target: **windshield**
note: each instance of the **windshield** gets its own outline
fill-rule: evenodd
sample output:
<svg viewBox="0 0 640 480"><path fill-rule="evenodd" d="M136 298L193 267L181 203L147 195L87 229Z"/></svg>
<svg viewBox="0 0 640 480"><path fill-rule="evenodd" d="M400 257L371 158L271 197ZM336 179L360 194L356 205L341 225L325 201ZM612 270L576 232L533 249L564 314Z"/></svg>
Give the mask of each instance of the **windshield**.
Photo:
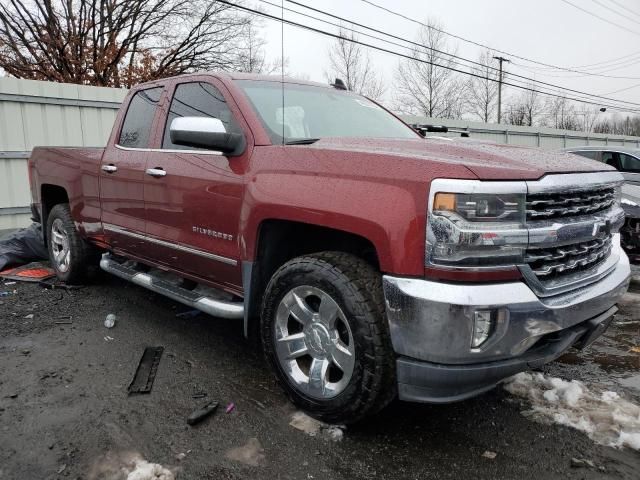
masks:
<svg viewBox="0 0 640 480"><path fill-rule="evenodd" d="M386 138L421 138L405 124L371 101L361 96L345 91L322 87L284 83L284 109L282 86L280 82L245 80L241 80L237 82L244 91L261 119L274 144L287 143L307 143L299 141L307 139L311 140L326 137L363 137Z"/></svg>

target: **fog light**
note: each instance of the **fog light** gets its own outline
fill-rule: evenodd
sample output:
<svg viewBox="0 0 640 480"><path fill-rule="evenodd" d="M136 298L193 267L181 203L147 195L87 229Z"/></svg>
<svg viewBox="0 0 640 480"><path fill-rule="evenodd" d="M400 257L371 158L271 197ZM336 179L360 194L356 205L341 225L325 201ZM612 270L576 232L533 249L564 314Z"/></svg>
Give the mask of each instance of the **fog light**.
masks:
<svg viewBox="0 0 640 480"><path fill-rule="evenodd" d="M489 310L480 310L474 312L474 319L473 332L471 344L471 348L476 348L482 345L488 338L492 330L495 316L493 311Z"/></svg>

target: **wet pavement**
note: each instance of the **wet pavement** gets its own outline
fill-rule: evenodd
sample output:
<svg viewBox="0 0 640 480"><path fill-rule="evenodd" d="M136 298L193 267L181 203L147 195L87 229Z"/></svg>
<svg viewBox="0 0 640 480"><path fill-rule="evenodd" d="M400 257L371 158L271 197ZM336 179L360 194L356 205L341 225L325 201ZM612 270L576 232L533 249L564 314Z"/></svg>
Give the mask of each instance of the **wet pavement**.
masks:
<svg viewBox="0 0 640 480"><path fill-rule="evenodd" d="M94 284L77 291L47 290L32 284L0 285L0 291L18 291L0 299L0 479L124 479L123 466L135 455L172 470L178 479L337 479L536 478L638 478L640 453L597 445L580 432L561 426L536 424L521 414L528 404L498 388L478 398L452 405L434 406L396 402L378 415L347 429L339 442L322 435L311 436L288 425L296 412L281 393L255 347L243 339L241 323L199 315L193 318L175 317L187 309L169 300L104 274ZM627 294L611 330L586 352L572 352L545 368L547 374L617 391L626 398L640 404L640 292ZM151 394L128 396L126 391L146 346L165 347ZM195 427L186 425L188 414L212 400L220 402L218 412ZM106 329L102 323L109 312L118 315L114 329ZM233 401L236 409L225 414L225 407Z"/></svg>

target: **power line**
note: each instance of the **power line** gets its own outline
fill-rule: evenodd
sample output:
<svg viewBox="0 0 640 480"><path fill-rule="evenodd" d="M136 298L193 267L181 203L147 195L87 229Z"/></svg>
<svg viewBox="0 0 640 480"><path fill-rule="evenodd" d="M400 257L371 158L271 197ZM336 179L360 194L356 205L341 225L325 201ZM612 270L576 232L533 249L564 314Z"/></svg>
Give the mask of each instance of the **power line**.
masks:
<svg viewBox="0 0 640 480"><path fill-rule="evenodd" d="M598 62L591 64L581 65L569 67L572 68L586 68L593 67L605 64L613 63L617 63L620 61L624 59L628 59L630 57L634 57L638 55L640 55L640 51L636 52L612 59L606 61Z"/></svg>
<svg viewBox="0 0 640 480"><path fill-rule="evenodd" d="M488 79L484 76L439 64L374 45L354 39L344 37L340 35L289 20L280 18L255 9L250 8L224 0L216 0L220 3L225 4L234 8L276 21L285 23L306 30L330 37L347 41L380 51L386 53L421 63L428 64L477 78ZM504 85L510 86L532 92L555 97L598 106L604 106L611 109L625 112L640 113L640 110L608 104L601 102L595 102L578 98L555 94L516 84L503 82ZM489 79L492 82L497 80Z"/></svg>
<svg viewBox="0 0 640 480"><path fill-rule="evenodd" d="M506 51L494 48L490 46L471 40L465 38L438 28L434 28L434 30L441 33L465 42L482 48L491 50L520 60L554 69L577 73L585 74L589 75L589 73L573 69L568 67L564 67L543 62L531 59ZM426 27L429 26L415 19L375 3L370 0L361 0L361 1L381 10L419 25ZM608 78L619 78L606 75L600 74L592 74L590 75ZM640 79L640 77L636 77L632 79Z"/></svg>
<svg viewBox="0 0 640 480"><path fill-rule="evenodd" d="M614 94L617 93L629 90L640 87L640 82L639 84L633 85L629 87L618 90L611 92L606 93L606 95Z"/></svg>
<svg viewBox="0 0 640 480"><path fill-rule="evenodd" d="M605 4L602 3L598 0L593 0L591 1L611 12L622 17L626 20L628 20L628 14L622 13L616 9L609 7Z"/></svg>
<svg viewBox="0 0 640 480"><path fill-rule="evenodd" d="M590 65L588 65L581 67L591 71L584 71L585 74L601 73L607 71L612 71L622 69L634 64L640 60L640 52L636 52L617 59L613 59L608 61ZM556 73L558 70L544 67L537 67L527 66L529 69L542 72L543 71L550 71ZM575 74L579 76L587 76L583 74ZM575 75L571 78L577 78Z"/></svg>
<svg viewBox="0 0 640 480"><path fill-rule="evenodd" d="M639 17L640 17L640 13L638 13L615 0L608 0L613 3L619 7Z"/></svg>
<svg viewBox="0 0 640 480"><path fill-rule="evenodd" d="M586 72L582 74L569 75L565 74L556 75L557 70L532 67L515 61L514 64L526 70L546 77L557 78L575 79L595 76L598 77L605 77L610 79L625 80L640 80L640 77L634 76L621 76L603 75L596 73L592 73ZM602 71L614 71L630 67L640 63L640 57L639 57L629 62L616 67L609 68ZM553 73L544 73L546 72L555 72Z"/></svg>
<svg viewBox="0 0 640 480"><path fill-rule="evenodd" d="M293 0L286 0L287 2L359 27L393 38L424 49L464 61L483 68L487 68L500 73L501 69L475 61L412 41L405 39L357 22ZM520 78L529 82L553 88L563 92L571 92L589 98L599 98L606 101L620 102L622 104L640 106L639 103L610 98L557 85L513 73L512 72L511 77ZM365 33L359 32L341 25L337 25L326 20L317 18L295 10L287 9L289 11L319 21L356 33L404 48L408 47L374 36ZM265 3L276 6L266 0L259 0ZM467 67L468 66L453 62L457 66Z"/></svg>
<svg viewBox="0 0 640 480"><path fill-rule="evenodd" d="M615 22L609 20L599 15L581 7L576 5L571 2L567 0L560 0L563 2L579 10L603 21L610 24L622 29L633 34L640 36L640 32L635 31L630 29Z"/></svg>

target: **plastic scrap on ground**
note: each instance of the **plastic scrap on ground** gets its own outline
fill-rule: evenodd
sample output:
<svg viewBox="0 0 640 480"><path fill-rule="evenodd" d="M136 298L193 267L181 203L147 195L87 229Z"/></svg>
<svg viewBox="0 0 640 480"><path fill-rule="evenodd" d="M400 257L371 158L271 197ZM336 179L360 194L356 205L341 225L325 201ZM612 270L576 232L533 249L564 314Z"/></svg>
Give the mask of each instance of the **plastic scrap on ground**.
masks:
<svg viewBox="0 0 640 480"><path fill-rule="evenodd" d="M155 378L164 347L160 346L161 347L146 347L141 358L132 381L127 389L129 394L148 393L150 392Z"/></svg>
<svg viewBox="0 0 640 480"><path fill-rule="evenodd" d="M25 282L40 282L55 276L55 272L48 264L48 262L32 262L25 265L10 268L0 271L0 277L6 280L13 280ZM5 282L5 285L9 284L11 282Z"/></svg>
<svg viewBox="0 0 640 480"><path fill-rule="evenodd" d="M218 405L218 402L212 401L195 411L191 413L187 419L187 423L192 426L195 425L214 413L217 409Z"/></svg>
<svg viewBox="0 0 640 480"><path fill-rule="evenodd" d="M106 328L110 329L114 327L116 322L116 315L112 313L111 313L106 316L104 323L105 328Z"/></svg>

